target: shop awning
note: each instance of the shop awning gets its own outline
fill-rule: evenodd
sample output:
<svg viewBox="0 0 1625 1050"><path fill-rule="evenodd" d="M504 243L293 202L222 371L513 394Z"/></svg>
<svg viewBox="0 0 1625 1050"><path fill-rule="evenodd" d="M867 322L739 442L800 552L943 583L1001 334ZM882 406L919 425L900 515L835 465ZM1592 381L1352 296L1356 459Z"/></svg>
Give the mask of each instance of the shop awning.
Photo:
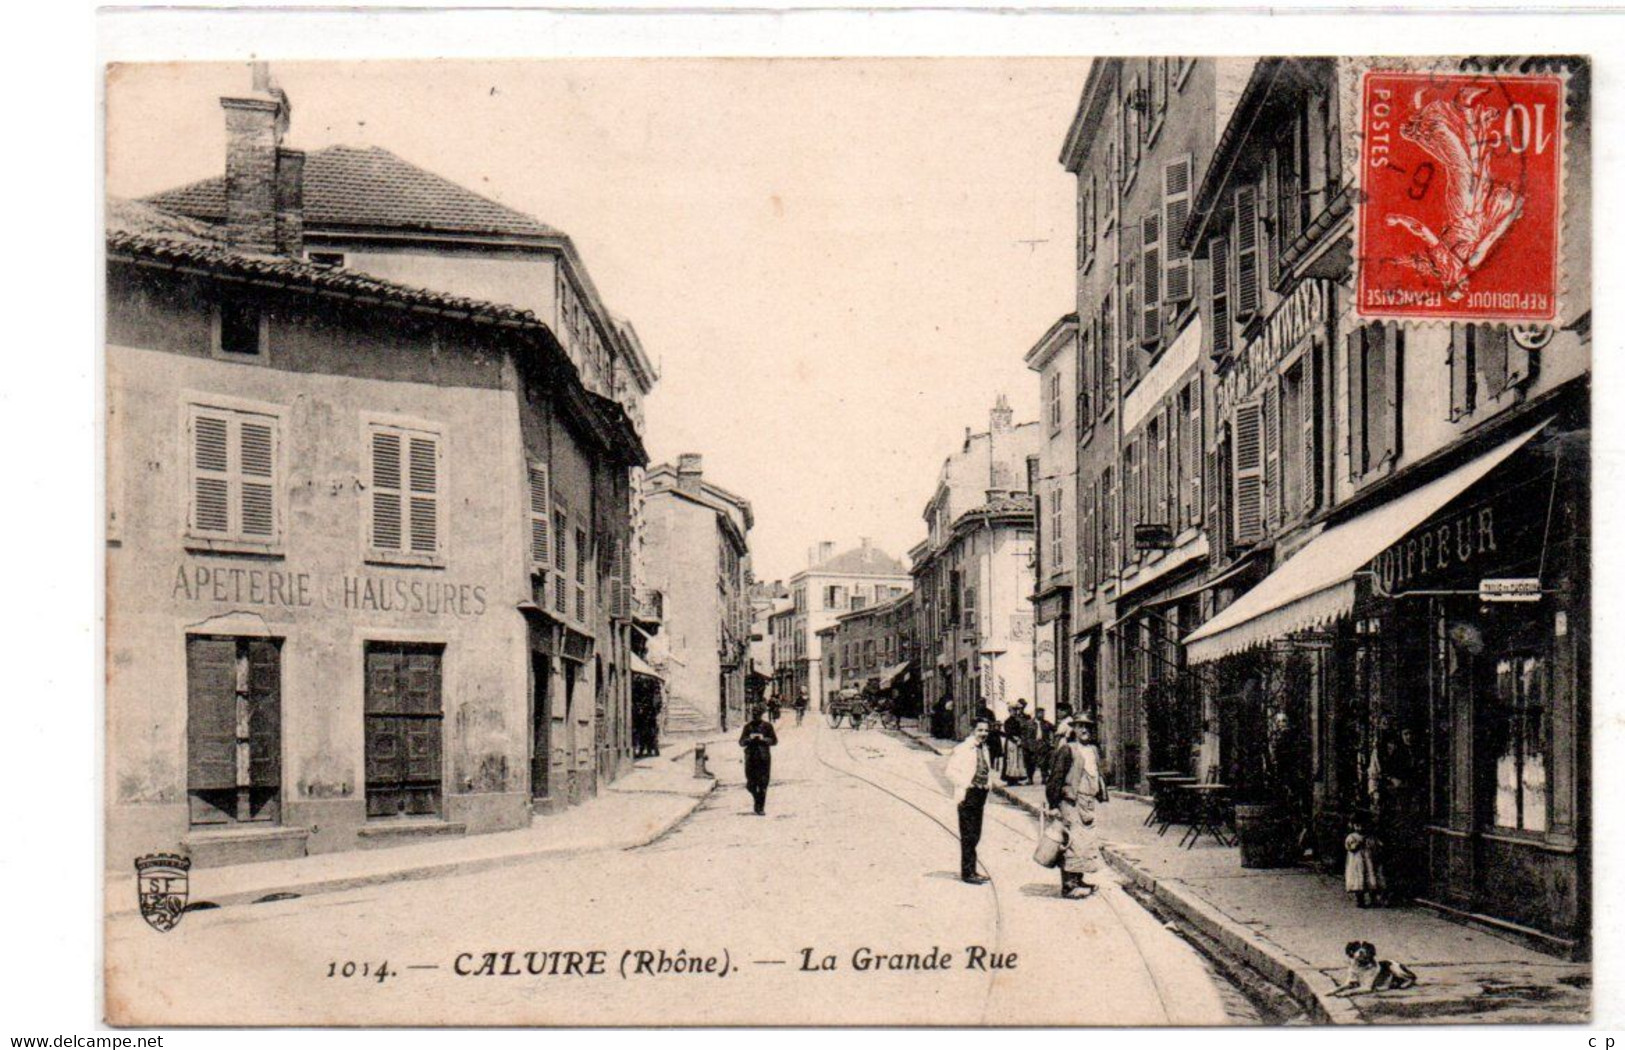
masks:
<svg viewBox="0 0 1625 1050"><path fill-rule="evenodd" d="M630 666L633 674L663 680L663 676L658 673L646 660L634 652L630 654Z"/></svg>
<svg viewBox="0 0 1625 1050"><path fill-rule="evenodd" d="M892 666L883 670L879 677L879 689L889 689L907 672L911 665L909 660Z"/></svg>
<svg viewBox="0 0 1625 1050"><path fill-rule="evenodd" d="M1544 422L1465 465L1413 491L1322 532L1245 595L1184 639L1189 663L1210 662L1301 630L1322 626L1351 612L1355 597L1355 575L1387 547L1411 531L1491 471L1543 428Z"/></svg>

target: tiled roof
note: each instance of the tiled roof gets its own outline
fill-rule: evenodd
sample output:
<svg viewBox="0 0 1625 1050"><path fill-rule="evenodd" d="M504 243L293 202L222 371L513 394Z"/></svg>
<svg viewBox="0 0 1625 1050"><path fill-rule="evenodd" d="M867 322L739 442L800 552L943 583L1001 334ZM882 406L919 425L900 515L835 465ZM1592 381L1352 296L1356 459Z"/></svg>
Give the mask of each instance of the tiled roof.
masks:
<svg viewBox="0 0 1625 1050"><path fill-rule="evenodd" d="M956 524L985 515L1022 515L1031 516L1035 510L1035 500L1031 494L1023 492L1013 492L990 499L980 506L967 511L956 519Z"/></svg>
<svg viewBox="0 0 1625 1050"><path fill-rule="evenodd" d="M900 562L874 546L863 546L848 550L817 565L813 571L824 574L906 575L906 570Z"/></svg>
<svg viewBox="0 0 1625 1050"><path fill-rule="evenodd" d="M332 146L308 153L303 170L304 223L307 230L332 227L557 237L560 231L408 162L381 147ZM225 180L222 175L154 195L145 201L174 213L211 222L225 221Z"/></svg>
<svg viewBox="0 0 1625 1050"><path fill-rule="evenodd" d="M332 269L281 256L253 254L229 248L218 236L218 232L176 217L148 204L110 198L106 208L106 244L109 257L126 256L174 265L197 267L238 277L276 280L291 286L337 293L383 304L498 323L509 327L545 329L545 325L530 311L503 304L428 290L386 281L346 269Z"/></svg>

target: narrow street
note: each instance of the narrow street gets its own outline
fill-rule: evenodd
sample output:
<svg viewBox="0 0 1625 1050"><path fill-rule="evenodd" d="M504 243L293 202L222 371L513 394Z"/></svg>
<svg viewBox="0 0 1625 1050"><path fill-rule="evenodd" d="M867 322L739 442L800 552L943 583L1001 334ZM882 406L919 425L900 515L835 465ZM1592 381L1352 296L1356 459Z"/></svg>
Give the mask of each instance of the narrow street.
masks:
<svg viewBox="0 0 1625 1050"><path fill-rule="evenodd" d="M995 800L989 804L981 856L992 883L977 888L958 881L954 806L941 773L944 759L879 730L830 729L811 717L802 728L783 718L766 818L752 815L736 748L712 748L719 789L689 821L643 849L532 862L476 875L414 881L308 898L191 912L174 932L159 936L133 915L109 923L105 958L137 1019L149 1003L155 1016L192 1023L401 1024L1022 1024L1205 1025L1248 1020L1245 1002L1217 982L1197 953L1134 902L1105 871L1102 891L1082 902L1059 899L1057 877L1031 863L1032 818ZM665 960L718 959L709 973L638 973L658 969ZM899 970L868 959L909 955L920 968Z"/></svg>

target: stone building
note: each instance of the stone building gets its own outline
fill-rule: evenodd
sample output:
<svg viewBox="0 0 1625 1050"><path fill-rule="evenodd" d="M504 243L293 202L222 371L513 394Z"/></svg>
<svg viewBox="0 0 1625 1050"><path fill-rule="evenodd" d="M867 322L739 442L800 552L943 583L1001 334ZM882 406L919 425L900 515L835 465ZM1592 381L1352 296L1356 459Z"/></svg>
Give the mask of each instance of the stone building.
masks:
<svg viewBox="0 0 1625 1050"><path fill-rule="evenodd" d="M921 690L936 735L963 737L980 707L988 707L1002 720L1009 702L1033 696L1032 559L1034 555L1034 502L1028 487L1028 460L1038 454L1040 423L1015 424L1007 400L1001 396L991 411L989 430L967 435L960 449L945 460L934 492L923 513L929 536L910 552L915 584Z"/></svg>
<svg viewBox="0 0 1625 1050"><path fill-rule="evenodd" d="M900 596L910 589L912 580L899 562L863 538L858 547L836 554L834 542L824 541L808 553L808 568L793 575L788 582L792 605L789 643L781 647L778 657L781 666L788 662L790 697L805 691L811 711L821 710L824 701L834 693L834 687L824 679L825 654L820 639L820 631L834 623L837 616Z"/></svg>
<svg viewBox="0 0 1625 1050"><path fill-rule="evenodd" d="M662 595L664 616L660 634L651 641L652 663L666 682L665 730L675 733L722 729L740 725L745 716L752 618L748 533L755 523L749 502L704 478L702 456L684 453L676 463L651 468L644 479L648 586Z"/></svg>
<svg viewBox="0 0 1625 1050"><path fill-rule="evenodd" d="M1077 413L1082 400L1078 390L1078 316L1074 313L1057 320L1026 355L1025 364L1039 376L1041 405L1040 440L1032 483L1036 530L1032 602L1035 619L1032 713L1054 717L1059 701L1071 702L1071 600L1076 552Z"/></svg>
<svg viewBox="0 0 1625 1050"><path fill-rule="evenodd" d="M625 557L629 533L627 474L646 458L624 405L591 390L553 329L527 308L396 282L306 259L302 155L283 146L287 101L261 74L253 93L224 100L231 140L220 208L212 218L126 201L107 208L107 370L108 864L155 849L188 851L199 865L281 857L526 826L534 812L589 796L627 759Z"/></svg>

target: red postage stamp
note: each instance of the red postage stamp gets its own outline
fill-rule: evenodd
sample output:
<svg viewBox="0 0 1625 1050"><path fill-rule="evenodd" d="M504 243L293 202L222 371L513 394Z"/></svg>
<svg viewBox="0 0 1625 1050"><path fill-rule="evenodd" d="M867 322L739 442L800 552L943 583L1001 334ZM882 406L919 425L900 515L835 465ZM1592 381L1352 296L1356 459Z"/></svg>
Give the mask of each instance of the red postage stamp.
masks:
<svg viewBox="0 0 1625 1050"><path fill-rule="evenodd" d="M1550 321L1557 315L1564 100L1563 80L1554 76L1420 73L1377 70L1365 74L1360 99L1361 132L1358 288L1357 311L1363 317L1450 319L1508 322Z"/></svg>

